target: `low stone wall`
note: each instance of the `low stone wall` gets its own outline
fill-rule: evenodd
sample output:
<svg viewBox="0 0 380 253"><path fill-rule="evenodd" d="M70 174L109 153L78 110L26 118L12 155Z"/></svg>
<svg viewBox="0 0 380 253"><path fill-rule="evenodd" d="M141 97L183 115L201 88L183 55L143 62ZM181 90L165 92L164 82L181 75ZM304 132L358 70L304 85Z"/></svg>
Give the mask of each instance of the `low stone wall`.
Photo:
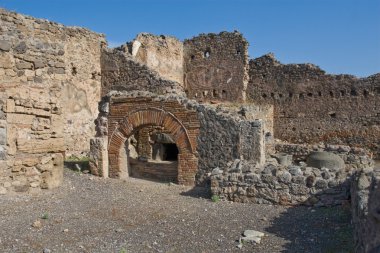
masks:
<svg viewBox="0 0 380 253"><path fill-rule="evenodd" d="M268 158L264 167L258 167L243 160L237 160L229 163L227 167L215 168L212 173L211 180L211 187L213 194L221 196L222 198L238 202L247 202L288 205L301 204L319 206L328 206L342 204L349 201L350 197L350 181L351 176L354 172L363 168L373 168L373 162L368 156L362 153L355 153L354 150L346 146L340 146L338 147L329 145L315 149L321 151L333 151L345 162L345 166L341 168L336 167L326 168L317 168L309 166L305 163L306 157L314 148L304 145L279 144L277 149L282 151L286 150L290 155L296 155L298 152L304 156L303 161L300 161L298 165L292 164L279 164L276 158ZM290 153L291 150L297 150L297 152Z"/></svg>
<svg viewBox="0 0 380 253"><path fill-rule="evenodd" d="M351 184L351 197L352 217L354 226L355 252L360 253L375 253L380 252L380 168L373 170L363 170L356 173Z"/></svg>

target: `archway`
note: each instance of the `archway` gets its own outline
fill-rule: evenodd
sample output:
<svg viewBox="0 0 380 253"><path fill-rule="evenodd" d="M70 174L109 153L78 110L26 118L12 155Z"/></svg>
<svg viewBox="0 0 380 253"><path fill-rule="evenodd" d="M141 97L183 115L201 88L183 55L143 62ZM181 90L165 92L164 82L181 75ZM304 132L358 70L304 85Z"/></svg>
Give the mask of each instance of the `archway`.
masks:
<svg viewBox="0 0 380 253"><path fill-rule="evenodd" d="M198 160L196 156L196 135L193 133L189 134L188 130L180 119L170 112L161 108L151 107L128 111L125 116L121 118L119 117L114 119L111 117L110 125L112 129L109 133L109 143L108 147L109 165L109 177L118 178L127 177L128 175L125 153L125 142L137 131L148 126L157 126L163 128L173 139L178 149L178 176L177 181L179 184L194 185L195 176L198 165Z"/></svg>

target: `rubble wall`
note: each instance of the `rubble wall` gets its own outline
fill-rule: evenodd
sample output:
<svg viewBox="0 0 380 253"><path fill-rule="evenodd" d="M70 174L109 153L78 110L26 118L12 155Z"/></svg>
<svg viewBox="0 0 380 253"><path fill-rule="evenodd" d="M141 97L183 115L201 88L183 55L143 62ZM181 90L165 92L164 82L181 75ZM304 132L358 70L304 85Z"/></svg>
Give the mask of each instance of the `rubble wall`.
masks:
<svg viewBox="0 0 380 253"><path fill-rule="evenodd" d="M134 40L127 45L127 49L134 59L139 62L156 71L161 77L178 83L183 85L183 78L184 74L183 69L183 43L174 37L161 35L157 36L145 33L140 33Z"/></svg>
<svg viewBox="0 0 380 253"><path fill-rule="evenodd" d="M379 214L380 207L380 169L379 167L372 170L363 170L355 174L354 179L351 184L351 201L352 217L354 228L355 252L362 253L380 252L380 212Z"/></svg>
<svg viewBox="0 0 380 253"><path fill-rule="evenodd" d="M258 167L247 161L240 159L231 162L225 167L217 168L212 171L211 180L211 189L214 194L219 196L224 199L231 200L237 202L251 202L261 204L299 205L326 206L348 204L350 199L350 187L352 175L363 169L370 170L374 167L373 160L366 154L365 150L352 148L345 146L322 145L316 146L289 144L277 144L276 149L284 154L294 156L298 162L280 163L278 158L267 158L266 163L263 167ZM314 151L325 151L336 155L342 162L344 166L317 167L307 163L307 157Z"/></svg>
<svg viewBox="0 0 380 253"><path fill-rule="evenodd" d="M201 101L209 100L232 101L245 101L245 95L248 79L248 43L239 32L222 32L218 34L202 34L196 37L184 41L184 84L186 91L187 97Z"/></svg>
<svg viewBox="0 0 380 253"><path fill-rule="evenodd" d="M369 149L379 158L380 152L380 74L364 78L358 78L348 75L329 75L315 65L309 64L291 64L283 65L270 54L250 61L250 79L247 92L249 99L257 103L274 105L274 133L276 138L295 143L313 143L324 142L334 144L342 144L352 146L359 146Z"/></svg>
<svg viewBox="0 0 380 253"><path fill-rule="evenodd" d="M158 94L163 94L172 93L181 95L184 94L182 86L176 82L164 79L156 72L148 67L144 64L137 61L127 52L122 49L104 49L102 53L101 62L102 76L101 91L102 97L112 90L117 91L135 91L133 90L149 91Z"/></svg>

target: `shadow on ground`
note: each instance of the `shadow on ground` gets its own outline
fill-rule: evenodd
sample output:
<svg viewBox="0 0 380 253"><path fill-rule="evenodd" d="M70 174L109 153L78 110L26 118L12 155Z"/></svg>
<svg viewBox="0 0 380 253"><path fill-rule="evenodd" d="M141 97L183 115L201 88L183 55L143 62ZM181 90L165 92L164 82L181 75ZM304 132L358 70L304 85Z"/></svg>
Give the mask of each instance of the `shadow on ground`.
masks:
<svg viewBox="0 0 380 253"><path fill-rule="evenodd" d="M330 207L322 207L314 208L302 206L290 208L272 221L272 225L265 231L283 238L288 241L284 247L286 250L281 252L336 253L348 253L353 252L353 227L351 224L351 214L349 208L340 206Z"/></svg>
<svg viewBox="0 0 380 253"><path fill-rule="evenodd" d="M210 188L204 187L194 187L188 191L184 192L183 192L179 195L185 196L197 198L206 198L210 199L212 195L211 190Z"/></svg>

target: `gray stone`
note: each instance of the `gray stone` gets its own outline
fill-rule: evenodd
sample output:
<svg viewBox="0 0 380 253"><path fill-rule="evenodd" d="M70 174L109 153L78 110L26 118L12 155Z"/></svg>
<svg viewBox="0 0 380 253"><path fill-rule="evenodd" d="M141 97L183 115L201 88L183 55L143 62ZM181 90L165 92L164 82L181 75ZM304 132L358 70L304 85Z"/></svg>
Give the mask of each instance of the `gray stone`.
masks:
<svg viewBox="0 0 380 253"><path fill-rule="evenodd" d="M305 184L305 178L302 176L293 176L292 178L292 182L296 184Z"/></svg>
<svg viewBox="0 0 380 253"><path fill-rule="evenodd" d="M290 183L292 179L292 178L291 174L287 171L284 171L284 172L278 175L278 181L281 182L286 183Z"/></svg>
<svg viewBox="0 0 380 253"><path fill-rule="evenodd" d="M24 54L26 52L27 48L26 43L23 41L19 43L14 49L15 52L19 54Z"/></svg>
<svg viewBox="0 0 380 253"><path fill-rule="evenodd" d="M22 69L33 69L33 64L29 62L20 62L16 63L16 68L21 70Z"/></svg>
<svg viewBox="0 0 380 253"><path fill-rule="evenodd" d="M293 176L302 176L303 174L301 168L302 167L296 166L289 166L288 169L289 173Z"/></svg>
<svg viewBox="0 0 380 253"><path fill-rule="evenodd" d="M324 167L335 170L339 170L345 167L345 164L342 158L335 154L323 151L315 151L317 152L312 152L307 158L307 165L313 167L318 168L322 168Z"/></svg>
<svg viewBox="0 0 380 253"><path fill-rule="evenodd" d="M36 69L45 67L45 63L41 60L36 60L32 63L34 63L34 68Z"/></svg>
<svg viewBox="0 0 380 253"><path fill-rule="evenodd" d="M245 230L243 233L244 236L249 237L249 236L262 237L265 235L263 232L261 232L254 230Z"/></svg>
<svg viewBox="0 0 380 253"><path fill-rule="evenodd" d="M358 180L358 188L359 190L363 190L369 188L370 184L370 181L369 181L367 176L363 173L362 172Z"/></svg>
<svg viewBox="0 0 380 253"><path fill-rule="evenodd" d="M295 195L307 195L309 192L309 187L308 189L305 185L297 184L291 184L290 187L290 192Z"/></svg>
<svg viewBox="0 0 380 253"><path fill-rule="evenodd" d="M11 45L10 41L4 40L0 40L0 50L4 51L8 51L11 49L12 43Z"/></svg>
<svg viewBox="0 0 380 253"><path fill-rule="evenodd" d="M315 186L317 189L326 189L328 186L327 182L325 181L326 180L320 179L316 181Z"/></svg>
<svg viewBox="0 0 380 253"><path fill-rule="evenodd" d="M0 128L0 145L5 145L6 143L6 129L4 128Z"/></svg>

